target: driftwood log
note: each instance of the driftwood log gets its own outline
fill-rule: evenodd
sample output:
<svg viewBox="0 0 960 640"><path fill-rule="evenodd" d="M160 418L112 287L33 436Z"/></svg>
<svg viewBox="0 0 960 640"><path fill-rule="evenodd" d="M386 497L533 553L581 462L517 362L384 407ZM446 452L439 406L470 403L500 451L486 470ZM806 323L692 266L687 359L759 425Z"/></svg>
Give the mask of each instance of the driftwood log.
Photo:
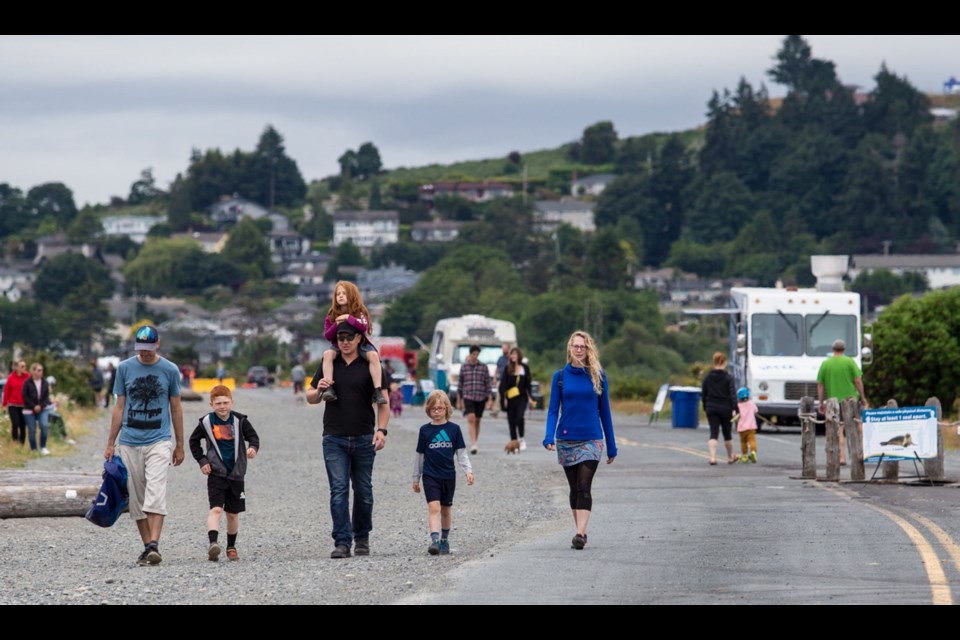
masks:
<svg viewBox="0 0 960 640"><path fill-rule="evenodd" d="M102 480L102 474L96 474L16 470L0 470L0 519L19 517L50 517L83 516L98 493Z"/></svg>

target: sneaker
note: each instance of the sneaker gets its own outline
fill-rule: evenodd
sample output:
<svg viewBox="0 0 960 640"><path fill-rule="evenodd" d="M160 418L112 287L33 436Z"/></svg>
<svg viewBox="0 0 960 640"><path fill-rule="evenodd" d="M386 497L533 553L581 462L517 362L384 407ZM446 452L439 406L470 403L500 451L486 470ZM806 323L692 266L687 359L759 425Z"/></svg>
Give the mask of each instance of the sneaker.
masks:
<svg viewBox="0 0 960 640"><path fill-rule="evenodd" d="M329 388L325 389L321 395L321 401L327 401L325 402L335 401L338 399L337 395L332 387L327 387Z"/></svg>
<svg viewBox="0 0 960 640"><path fill-rule="evenodd" d="M370 551L369 542L365 540L363 541L357 540L354 544L354 555L359 556L370 556Z"/></svg>
<svg viewBox="0 0 960 640"><path fill-rule="evenodd" d="M209 544L208 553L208 560L213 562L217 562L220 554L221 553L221 549L217 542L213 542Z"/></svg>
<svg viewBox="0 0 960 640"><path fill-rule="evenodd" d="M432 541L428 548L428 554L435 556L441 554L441 549L439 541Z"/></svg>
<svg viewBox="0 0 960 640"><path fill-rule="evenodd" d="M524 439L520 437L519 444L519 450L524 452L527 448L527 446Z"/></svg>
<svg viewBox="0 0 960 640"><path fill-rule="evenodd" d="M148 565L157 565L161 563L162 559L157 547L149 547L146 551L145 555L145 559Z"/></svg>
<svg viewBox="0 0 960 640"><path fill-rule="evenodd" d="M50 455L50 451L45 447L43 448L42 448L40 452L41 456L46 456Z"/></svg>
<svg viewBox="0 0 960 640"><path fill-rule="evenodd" d="M374 389L373 402L379 405L389 404L388 399L384 395L381 389Z"/></svg>
<svg viewBox="0 0 960 640"><path fill-rule="evenodd" d="M74 440L75 439L69 438L64 441L68 444L72 445L76 445L78 443Z"/></svg>
<svg viewBox="0 0 960 640"><path fill-rule="evenodd" d="M747 463L748 461L748 456L745 454L744 454L739 457L739 461L742 463Z"/></svg>
<svg viewBox="0 0 960 640"><path fill-rule="evenodd" d="M140 555L137 560L137 566L147 566L151 563L147 560L147 556L149 552L145 549Z"/></svg>
<svg viewBox="0 0 960 640"><path fill-rule="evenodd" d="M448 555L450 552L449 542L445 539L441 539L439 542L439 555Z"/></svg>
<svg viewBox="0 0 960 640"><path fill-rule="evenodd" d="M477 455L478 453L478 449L477 447L473 447L472 449L471 447L470 454L473 455Z"/></svg>
<svg viewBox="0 0 960 640"><path fill-rule="evenodd" d="M235 561L239 560L239 556L236 547L228 547L226 553L228 560Z"/></svg>
<svg viewBox="0 0 960 640"><path fill-rule="evenodd" d="M757 456L755 451L751 451L749 455L749 460L752 464L757 462Z"/></svg>
<svg viewBox="0 0 960 640"><path fill-rule="evenodd" d="M586 538L584 535L576 534L572 541L572 548L578 550L582 550L586 543Z"/></svg>
<svg viewBox="0 0 960 640"><path fill-rule="evenodd" d="M351 552L349 546L345 545L336 545L335 549L331 552L330 559L340 559L347 558L351 557Z"/></svg>

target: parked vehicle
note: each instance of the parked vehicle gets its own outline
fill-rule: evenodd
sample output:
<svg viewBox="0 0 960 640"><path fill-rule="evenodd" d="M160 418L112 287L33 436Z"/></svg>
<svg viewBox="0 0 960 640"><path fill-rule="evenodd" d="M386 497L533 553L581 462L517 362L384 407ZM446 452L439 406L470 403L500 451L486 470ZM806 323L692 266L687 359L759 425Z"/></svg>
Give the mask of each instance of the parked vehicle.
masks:
<svg viewBox="0 0 960 640"><path fill-rule="evenodd" d="M272 382L271 378L272 378L267 368L263 366L253 366L248 370L247 377L247 382L250 383L255 384L259 387L267 386Z"/></svg>
<svg viewBox="0 0 960 640"><path fill-rule="evenodd" d="M502 344L516 345L516 328L512 322L472 314L459 317L441 319L436 323L432 341L428 366L430 379L438 389L447 391L452 401L456 400L458 386L457 382L461 364L466 361L471 346L476 345L480 347L479 361L487 365L492 379L496 373L496 364L502 353Z"/></svg>
<svg viewBox="0 0 960 640"><path fill-rule="evenodd" d="M861 301L859 293L844 291L841 278L847 271L848 256L811 256L812 271L818 279L816 289L735 287L730 290L731 308L722 310L691 310L687 313L727 314L730 320L732 374L738 387L748 387L759 409L759 415L777 424L800 424L797 415L800 399L806 397L817 398L817 373L822 362L832 354L832 342L839 338L846 342L847 352L860 366L872 362L871 334L861 334Z"/></svg>

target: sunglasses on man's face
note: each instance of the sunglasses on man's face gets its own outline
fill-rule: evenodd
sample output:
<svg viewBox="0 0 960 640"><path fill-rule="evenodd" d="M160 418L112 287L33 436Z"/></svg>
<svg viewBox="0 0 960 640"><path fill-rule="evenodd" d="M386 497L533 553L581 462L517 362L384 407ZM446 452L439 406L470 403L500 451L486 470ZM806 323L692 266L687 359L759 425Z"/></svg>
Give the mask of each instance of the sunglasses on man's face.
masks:
<svg viewBox="0 0 960 640"><path fill-rule="evenodd" d="M346 334L338 334L337 337L337 341L340 342L348 342L352 341L355 336L356 335Z"/></svg>

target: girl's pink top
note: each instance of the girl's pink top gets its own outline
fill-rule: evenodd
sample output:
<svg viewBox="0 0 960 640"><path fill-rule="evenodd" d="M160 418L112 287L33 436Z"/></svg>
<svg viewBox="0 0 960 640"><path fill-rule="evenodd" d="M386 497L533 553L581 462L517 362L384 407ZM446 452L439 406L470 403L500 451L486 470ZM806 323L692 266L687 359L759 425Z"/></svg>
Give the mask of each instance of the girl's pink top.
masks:
<svg viewBox="0 0 960 640"><path fill-rule="evenodd" d="M337 323L327 315L325 319L324 337L333 344L336 344ZM367 337L368 326L364 318L357 318L351 315L345 320L362 334L366 343Z"/></svg>
<svg viewBox="0 0 960 640"><path fill-rule="evenodd" d="M758 429L756 419L758 409L755 403L751 400L738 402L738 408L740 416L737 427L737 432L741 432Z"/></svg>

